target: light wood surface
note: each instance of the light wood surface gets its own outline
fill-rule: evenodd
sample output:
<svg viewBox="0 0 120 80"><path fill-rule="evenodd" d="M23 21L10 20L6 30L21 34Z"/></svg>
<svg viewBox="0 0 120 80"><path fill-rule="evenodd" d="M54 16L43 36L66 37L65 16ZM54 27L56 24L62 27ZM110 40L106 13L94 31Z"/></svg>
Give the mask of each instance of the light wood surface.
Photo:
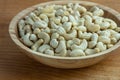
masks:
<svg viewBox="0 0 120 80"><path fill-rule="evenodd" d="M120 58L120 48L115 51L103 61L93 66L86 68L81 69L65 70L52 68L39 63L28 57L24 54L21 54L21 53L18 48L17 49L15 44L13 44L13 43L9 36L8 31L8 27L9 23L13 16L14 16L19 12L25 8L32 6L32 5L37 4L41 2L48 1L46 0L27 0L23 1L13 0L0 0L0 22L0 44L0 80L39 80L120 80L120 62L119 64ZM93 1L110 7L120 12L120 1L110 0L98 0L100 1L94 0L90 0L88 1Z"/></svg>

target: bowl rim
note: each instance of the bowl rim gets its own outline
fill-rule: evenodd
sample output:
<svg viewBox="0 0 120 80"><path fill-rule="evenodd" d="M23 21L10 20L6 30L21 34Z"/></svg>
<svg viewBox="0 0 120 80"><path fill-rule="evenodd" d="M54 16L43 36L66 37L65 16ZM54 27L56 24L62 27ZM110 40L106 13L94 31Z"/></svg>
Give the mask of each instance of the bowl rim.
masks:
<svg viewBox="0 0 120 80"><path fill-rule="evenodd" d="M110 8L97 3L86 1L48 1L50 2L45 2L35 5L23 10L16 15L11 21L9 25L9 34L13 42L20 48L26 52L28 52L30 54L40 56L47 58L62 59L66 59L70 60L75 59L84 59L93 58L103 55L107 54L116 49L120 46L120 40L111 48L104 51L100 52L99 53L85 56L75 57L67 57L53 56L48 55L34 51L25 46L18 38L16 34L16 32L15 28L19 20L20 19L30 12L37 8L37 7L42 6L49 4L64 4L72 2L73 3L78 3L90 6L92 6L96 5L112 14L113 15L119 20L120 20L120 16L119 12L116 11ZM26 14L23 14L24 13Z"/></svg>

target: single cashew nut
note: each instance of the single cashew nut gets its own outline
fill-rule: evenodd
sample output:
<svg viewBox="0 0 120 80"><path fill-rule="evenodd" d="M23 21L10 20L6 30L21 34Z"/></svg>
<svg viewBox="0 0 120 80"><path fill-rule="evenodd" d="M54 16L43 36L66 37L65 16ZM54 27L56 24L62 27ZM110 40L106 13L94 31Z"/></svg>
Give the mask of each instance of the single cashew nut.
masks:
<svg viewBox="0 0 120 80"><path fill-rule="evenodd" d="M43 32L41 32L38 34L38 38L43 39L44 40L44 44L49 43L50 39L50 37L47 33Z"/></svg>
<svg viewBox="0 0 120 80"><path fill-rule="evenodd" d="M33 25L34 23L34 21L30 18L32 17L26 16L25 19L25 23L28 24Z"/></svg>
<svg viewBox="0 0 120 80"><path fill-rule="evenodd" d="M52 56L54 56L54 51L49 49L47 49L46 51L45 49L45 54Z"/></svg>
<svg viewBox="0 0 120 80"><path fill-rule="evenodd" d="M44 52L48 49L50 49L50 46L48 44L44 44L38 48L38 52L44 53L42 52Z"/></svg>
<svg viewBox="0 0 120 80"><path fill-rule="evenodd" d="M70 31L71 27L72 27L72 23L70 22L65 22L64 24L63 22L63 27L66 31L66 32Z"/></svg>
<svg viewBox="0 0 120 80"><path fill-rule="evenodd" d="M71 47L72 51L74 49L78 49L85 50L87 48L88 44L87 40L83 39L83 40L80 45L75 45L74 43Z"/></svg>
<svg viewBox="0 0 120 80"><path fill-rule="evenodd" d="M109 37L105 36L99 36L98 40L99 42L103 42L103 43L107 44L111 43L111 41Z"/></svg>
<svg viewBox="0 0 120 80"><path fill-rule="evenodd" d="M37 50L42 43L43 43L43 39L40 39L34 43L31 48L32 50L37 51Z"/></svg>
<svg viewBox="0 0 120 80"><path fill-rule="evenodd" d="M30 33L28 33L22 37L22 40L25 45L29 47L33 45L33 43L34 42L30 41L29 37L30 39Z"/></svg>
<svg viewBox="0 0 120 80"><path fill-rule="evenodd" d="M37 40L37 36L35 34L31 34L30 36L30 40L34 42L38 41Z"/></svg>
<svg viewBox="0 0 120 80"><path fill-rule="evenodd" d="M71 51L70 56L73 57L85 56L85 52L84 54L83 50L77 49L75 49Z"/></svg>
<svg viewBox="0 0 120 80"><path fill-rule="evenodd" d="M18 29L20 34L20 38L21 37L25 35L25 30L23 29L25 25L25 21L24 20L20 20L18 24Z"/></svg>
<svg viewBox="0 0 120 80"><path fill-rule="evenodd" d="M75 30L71 30L70 33L66 34L63 34L63 35L67 41L68 40L75 38L77 35L77 31Z"/></svg>
<svg viewBox="0 0 120 80"><path fill-rule="evenodd" d="M50 45L54 48L56 48L58 46L58 42L57 39L53 39L50 41Z"/></svg>
<svg viewBox="0 0 120 80"><path fill-rule="evenodd" d="M96 48L99 48L101 52L102 51L103 51L107 49L107 46L102 43L103 42L98 42L96 46Z"/></svg>
<svg viewBox="0 0 120 80"><path fill-rule="evenodd" d="M94 48L96 49L86 49L85 52L86 55L90 55L95 54L101 51L100 50L99 48Z"/></svg>

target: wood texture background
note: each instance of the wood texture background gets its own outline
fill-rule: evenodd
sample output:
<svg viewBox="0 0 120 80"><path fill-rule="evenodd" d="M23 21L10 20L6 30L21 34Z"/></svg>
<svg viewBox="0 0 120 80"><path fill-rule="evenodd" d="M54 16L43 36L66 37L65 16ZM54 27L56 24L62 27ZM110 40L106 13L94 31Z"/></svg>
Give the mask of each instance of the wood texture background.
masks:
<svg viewBox="0 0 120 80"><path fill-rule="evenodd" d="M41 2L49 1L51 0L0 0L0 80L120 80L120 48L119 48L111 54L105 59L99 63L95 65L86 68L78 69L67 70L52 68L47 66L39 63L36 61L21 53L20 51L12 41L9 36L8 31L8 26L10 21L17 13L26 8ZM120 0L88 0L91 1L96 2L110 7L120 12Z"/></svg>

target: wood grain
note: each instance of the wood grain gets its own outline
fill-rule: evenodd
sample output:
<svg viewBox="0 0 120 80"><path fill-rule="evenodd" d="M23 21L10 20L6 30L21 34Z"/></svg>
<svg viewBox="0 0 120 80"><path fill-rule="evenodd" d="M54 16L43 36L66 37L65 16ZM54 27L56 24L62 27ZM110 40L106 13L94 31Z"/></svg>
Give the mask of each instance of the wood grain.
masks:
<svg viewBox="0 0 120 80"><path fill-rule="evenodd" d="M23 0L25 1L17 0L0 0L0 29L1 27L0 32L0 80L120 80L120 62L119 64L120 58L120 48L115 51L103 61L93 66L87 68L79 69L65 70L52 68L39 63L28 57L24 54L23 55L12 41L9 36L8 31L8 26L10 21L17 13L26 8L41 2L50 1L48 0ZM120 0L88 0L91 1L96 2L110 7L120 12Z"/></svg>

